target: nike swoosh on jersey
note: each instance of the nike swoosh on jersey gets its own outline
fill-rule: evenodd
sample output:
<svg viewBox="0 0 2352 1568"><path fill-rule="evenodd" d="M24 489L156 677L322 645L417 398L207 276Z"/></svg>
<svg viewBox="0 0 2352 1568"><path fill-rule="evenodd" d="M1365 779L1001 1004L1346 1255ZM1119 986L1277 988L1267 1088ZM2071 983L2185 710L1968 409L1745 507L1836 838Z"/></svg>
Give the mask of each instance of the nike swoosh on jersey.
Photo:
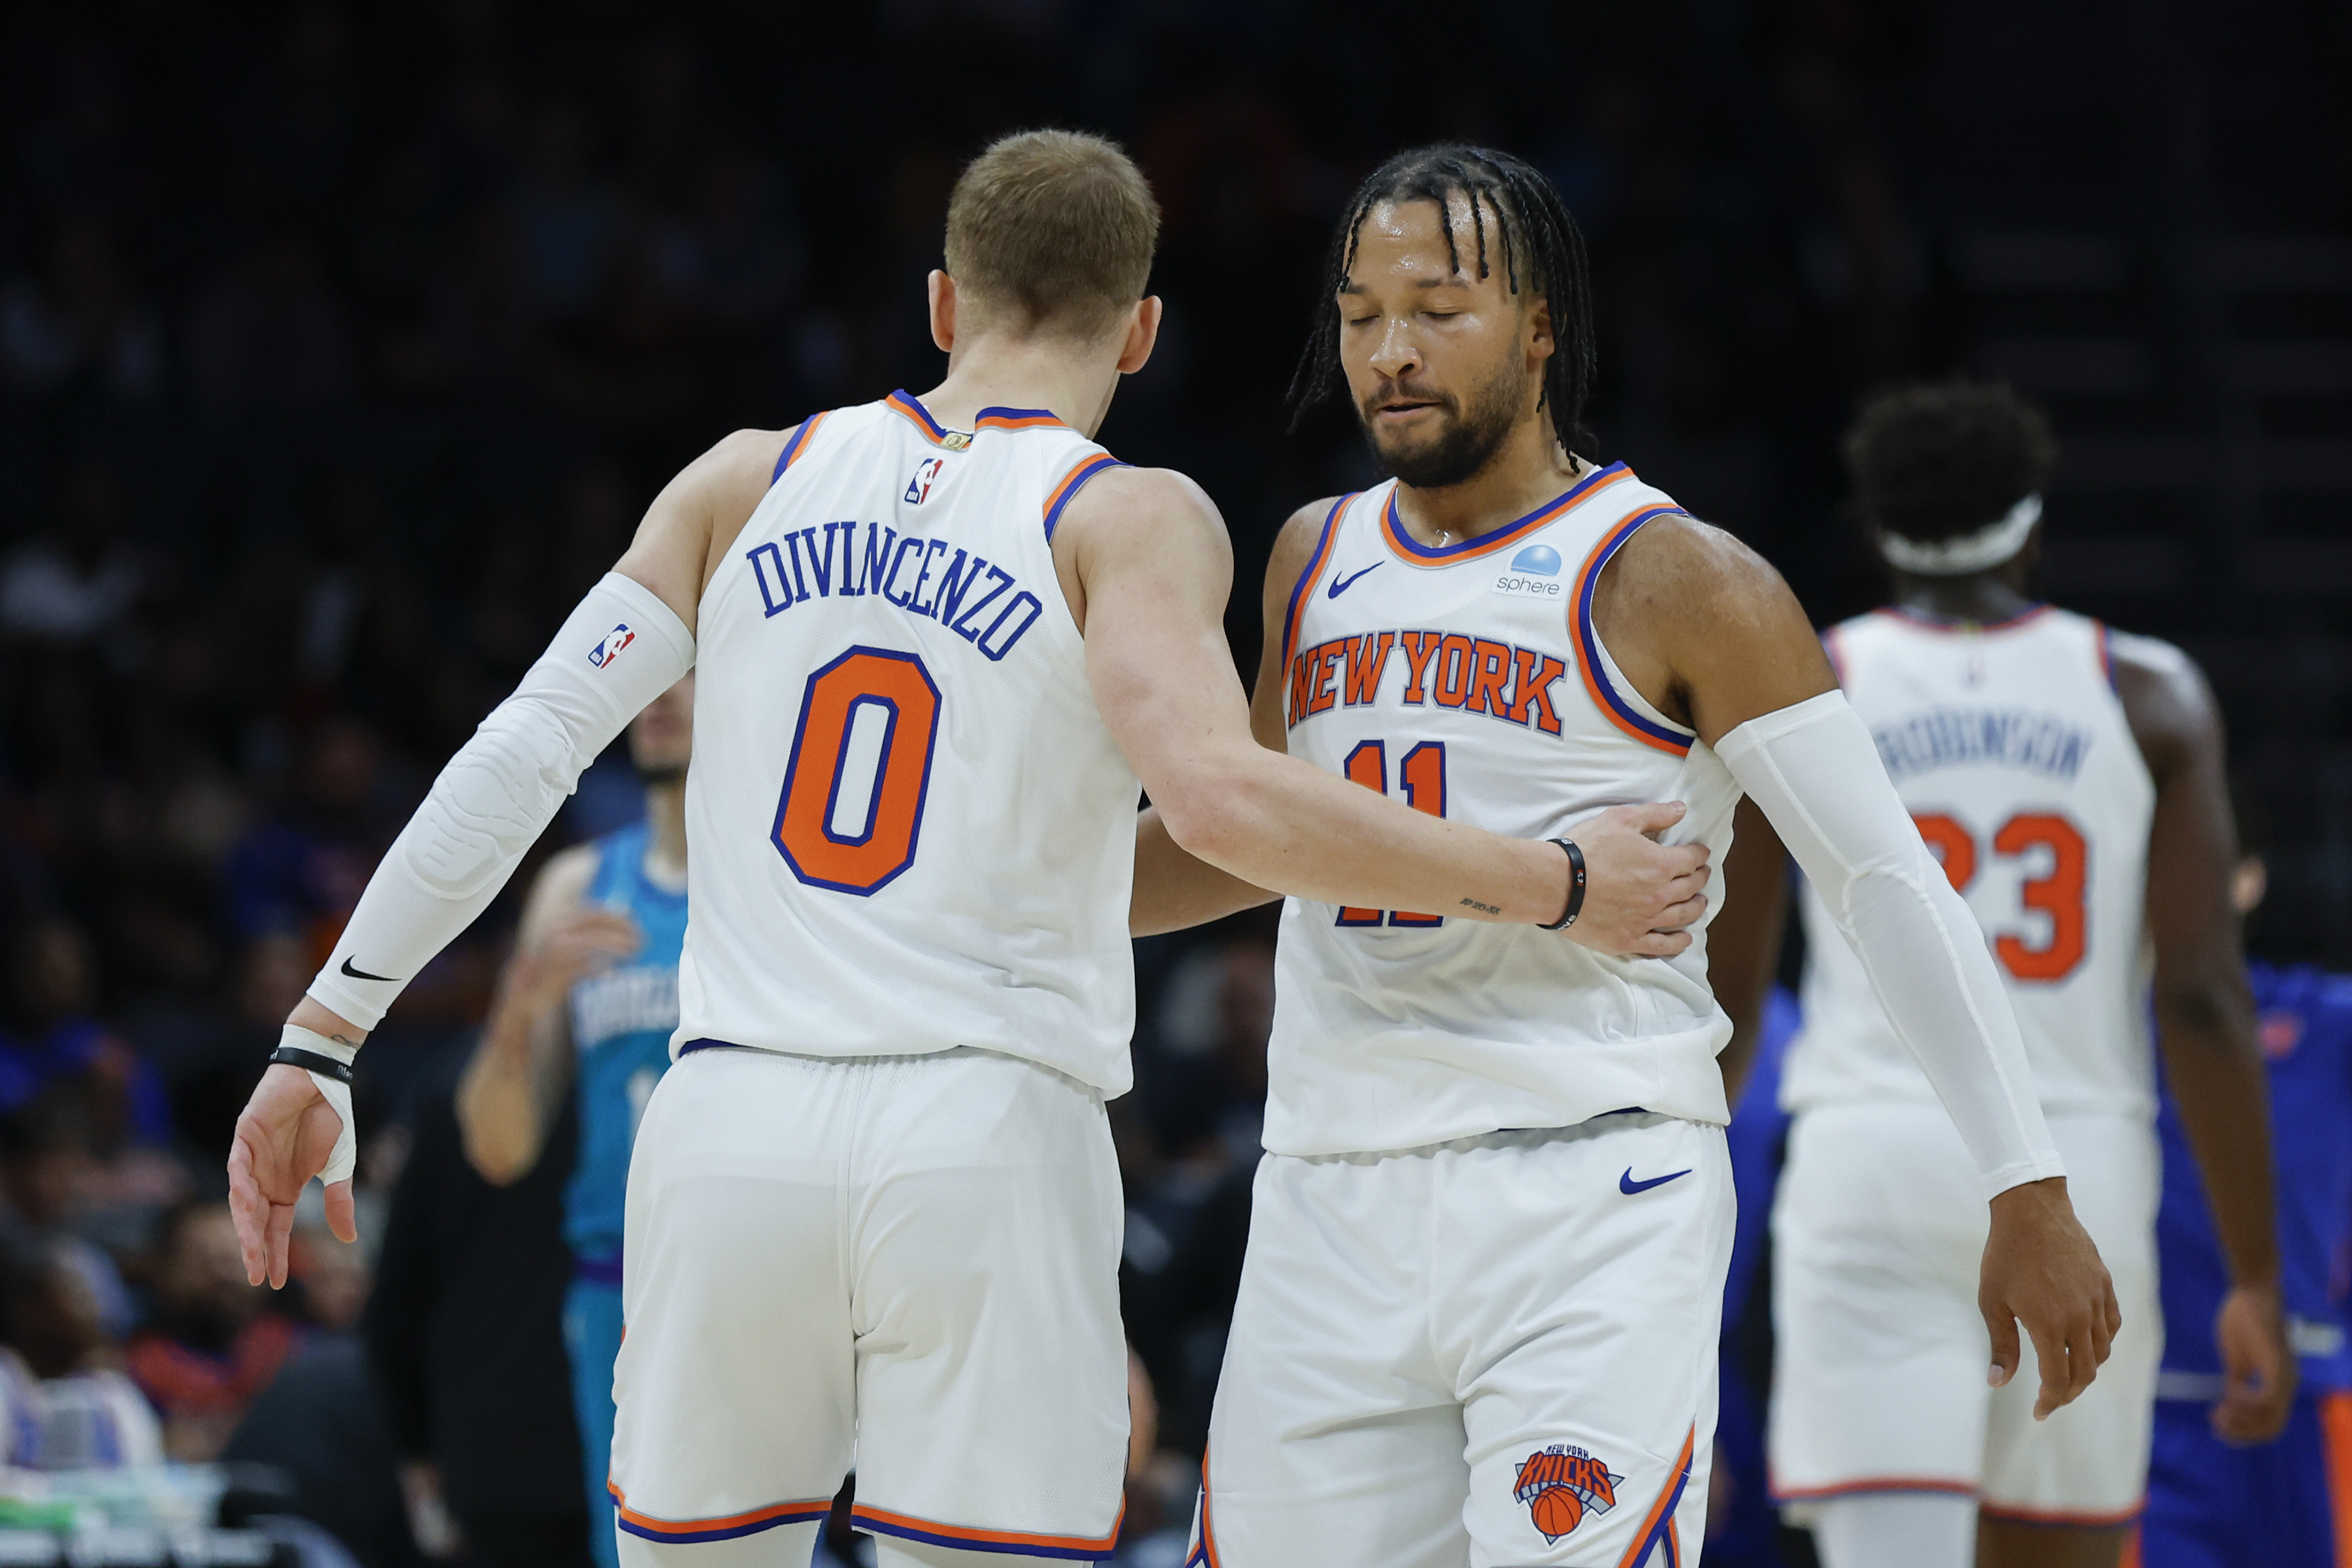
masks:
<svg viewBox="0 0 2352 1568"><path fill-rule="evenodd" d="M1335 599L1362 576L1385 563L1376 562L1348 576L1335 578L1327 592L1327 598Z"/></svg>
<svg viewBox="0 0 2352 1568"><path fill-rule="evenodd" d="M1633 1180L1629 1166L1621 1177L1620 1185L1621 1192L1628 1195L1633 1195L1664 1184L1691 1173L1689 1168L1657 1177L1637 1182Z"/></svg>
<svg viewBox="0 0 2352 1568"><path fill-rule="evenodd" d="M394 978L369 973L355 968L351 959L347 956L341 964L341 973L344 975L352 978L368 981L392 983Z"/></svg>

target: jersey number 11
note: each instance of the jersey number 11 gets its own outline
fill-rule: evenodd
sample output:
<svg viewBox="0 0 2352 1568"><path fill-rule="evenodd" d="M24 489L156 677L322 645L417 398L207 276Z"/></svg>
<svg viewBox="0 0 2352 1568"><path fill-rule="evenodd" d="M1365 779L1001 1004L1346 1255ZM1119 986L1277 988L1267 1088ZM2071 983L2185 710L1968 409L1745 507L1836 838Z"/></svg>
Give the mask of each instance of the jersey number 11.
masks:
<svg viewBox="0 0 2352 1568"><path fill-rule="evenodd" d="M1440 818L1447 815L1446 751L1443 742L1422 742L1404 753L1398 768L1398 777L1407 804L1414 809ZM1386 742L1375 740L1360 742L1347 757L1343 773L1352 782L1383 794L1389 793ZM1443 916L1345 907L1339 910L1335 924L1341 927L1434 928L1443 925Z"/></svg>

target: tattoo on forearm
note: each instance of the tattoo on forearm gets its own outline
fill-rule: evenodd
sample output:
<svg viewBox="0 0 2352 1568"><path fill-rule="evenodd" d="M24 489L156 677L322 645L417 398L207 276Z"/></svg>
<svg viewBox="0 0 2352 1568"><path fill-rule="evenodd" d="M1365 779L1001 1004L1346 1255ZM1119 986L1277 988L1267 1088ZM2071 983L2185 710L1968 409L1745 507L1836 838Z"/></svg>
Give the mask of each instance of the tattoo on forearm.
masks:
<svg viewBox="0 0 2352 1568"><path fill-rule="evenodd" d="M1461 905L1488 914L1497 914L1501 912L1499 907L1484 903L1471 898L1465 897L1460 900Z"/></svg>

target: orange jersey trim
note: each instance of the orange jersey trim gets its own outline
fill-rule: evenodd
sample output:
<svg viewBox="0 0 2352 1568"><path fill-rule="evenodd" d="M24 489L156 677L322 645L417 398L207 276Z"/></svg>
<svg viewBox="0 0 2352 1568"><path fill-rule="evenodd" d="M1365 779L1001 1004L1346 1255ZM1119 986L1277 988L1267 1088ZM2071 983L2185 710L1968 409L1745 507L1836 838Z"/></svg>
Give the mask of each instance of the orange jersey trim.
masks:
<svg viewBox="0 0 2352 1568"><path fill-rule="evenodd" d="M1211 1491L1208 1474L1208 1457L1204 1448L1200 1493L1200 1526L1199 1538L1182 1568L1222 1568L1213 1537Z"/></svg>
<svg viewBox="0 0 2352 1568"><path fill-rule="evenodd" d="M1664 1544L1670 1563L1679 1563L1679 1542L1672 1519L1689 1482L1695 1448L1696 1425L1687 1433L1666 1482L1636 1532L1618 1568L1640 1568L1658 1546Z"/></svg>
<svg viewBox="0 0 2352 1568"><path fill-rule="evenodd" d="M991 407L981 410L975 420L974 430L992 429L1066 428L1063 422L1050 411Z"/></svg>
<svg viewBox="0 0 2352 1568"><path fill-rule="evenodd" d="M2322 1394L2318 1401L2336 1568L2352 1568L2352 1391L2337 1390Z"/></svg>
<svg viewBox="0 0 2352 1568"><path fill-rule="evenodd" d="M1129 466L1105 452L1097 451L1080 460L1066 472L1045 500L1043 510L1045 535L1050 544L1063 511L1082 488L1096 476L1109 468Z"/></svg>
<svg viewBox="0 0 2352 1568"><path fill-rule="evenodd" d="M853 1521L867 1529L929 1543L975 1550L1089 1560L1108 1557L1115 1548L1123 1522L1124 1500L1108 1533L1097 1537L998 1531L941 1523L856 1503L851 1510Z"/></svg>
<svg viewBox="0 0 2352 1568"><path fill-rule="evenodd" d="M1591 474L1539 509L1487 534L1446 546L1424 546L1414 541L1403 527L1396 507L1396 489L1391 489L1381 514L1381 531L1395 556L1417 566L1444 566L1483 558L1517 542L1578 504L1633 475L1622 462Z"/></svg>
<svg viewBox="0 0 2352 1568"><path fill-rule="evenodd" d="M1282 645L1282 666L1286 668L1295 654L1299 623L1307 602L1330 558L1339 520L1358 492L1350 492L1337 499L1327 517L1309 561L1291 594L1286 616Z"/></svg>
<svg viewBox="0 0 2352 1568"><path fill-rule="evenodd" d="M896 390L885 399L886 405L913 424L933 445L949 446L949 432L936 421L923 406L908 393Z"/></svg>
<svg viewBox="0 0 2352 1568"><path fill-rule="evenodd" d="M2126 1509L2110 1512L2083 1512L2064 1510L2045 1510L1984 1501L1979 1504L1979 1514L2006 1521L2036 1525L2086 1529L2116 1529L2131 1525L2140 1518L2145 1509L2145 1498Z"/></svg>
<svg viewBox="0 0 2352 1568"><path fill-rule="evenodd" d="M738 1538L789 1523L822 1520L831 1511L832 1499L782 1502L731 1515L696 1520L664 1520L628 1508L622 1488L608 1479L607 1489L612 1498L621 1527L644 1538L668 1542L690 1542Z"/></svg>
<svg viewBox="0 0 2352 1568"><path fill-rule="evenodd" d="M811 416L792 432L781 451L772 475L772 485L806 453L811 440L822 424L828 416L830 411L821 411Z"/></svg>
<svg viewBox="0 0 2352 1568"><path fill-rule="evenodd" d="M1615 552L1642 527L1659 517L1687 515L1673 505L1660 505L1639 509L1604 532L1580 569L1572 594L1571 609L1579 651L1579 671L1591 701L1616 729L1643 744L1675 756L1686 756L1696 737L1661 725L1632 707L1601 676L1600 641L1592 622L1591 604L1598 575Z"/></svg>
<svg viewBox="0 0 2352 1568"><path fill-rule="evenodd" d="M1907 1477L1876 1477L1861 1479L1817 1488L1788 1489L1773 1484L1769 1495L1776 1503L1801 1502L1862 1495L1910 1493L1928 1493L1973 1496L1979 1490L1976 1483L1935 1478Z"/></svg>

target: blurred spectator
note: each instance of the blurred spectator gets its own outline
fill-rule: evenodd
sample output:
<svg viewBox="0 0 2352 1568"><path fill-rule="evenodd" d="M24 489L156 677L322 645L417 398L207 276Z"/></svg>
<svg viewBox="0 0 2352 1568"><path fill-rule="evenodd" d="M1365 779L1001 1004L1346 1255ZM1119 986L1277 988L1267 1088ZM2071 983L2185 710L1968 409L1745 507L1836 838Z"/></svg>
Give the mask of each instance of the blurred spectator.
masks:
<svg viewBox="0 0 2352 1568"><path fill-rule="evenodd" d="M52 1246L19 1242L0 1248L0 1428L11 1436L10 1463L24 1468L79 1469L153 1464L163 1458L163 1433L147 1400L120 1369L118 1352L101 1322L98 1302L81 1270Z"/></svg>
<svg viewBox="0 0 2352 1568"><path fill-rule="evenodd" d="M12 1239L45 1251L52 1259L79 1274L104 1331L117 1339L130 1330L132 1304L116 1266L107 1251L73 1233L71 1226L90 1206L102 1181L78 1105L69 1096L49 1095L18 1107L0 1121L0 1188L8 1203L7 1229Z"/></svg>
<svg viewBox="0 0 2352 1568"><path fill-rule="evenodd" d="M395 1456L371 1384L364 1344L354 1332L369 1286L359 1247L336 1241L325 1228L322 1210L299 1217L292 1239L291 1272L312 1328L267 1387L255 1397L220 1456L226 1461L268 1464L292 1479L295 1496L287 1510L327 1531L367 1568L415 1562Z"/></svg>
<svg viewBox="0 0 2352 1568"><path fill-rule="evenodd" d="M165 1452L177 1461L204 1462L219 1458L248 1407L278 1374L297 1346L300 1331L270 1306L267 1288L248 1285L226 1202L197 1202L169 1210L158 1226L151 1319L128 1349L130 1374L163 1415Z"/></svg>
<svg viewBox="0 0 2352 1568"><path fill-rule="evenodd" d="M9 1030L0 1037L0 1111L25 1104L51 1085L69 1081L79 1089L97 1146L110 1152L133 1143L162 1146L171 1135L169 1102L160 1076L130 1046L89 1015L97 998L89 944L77 927L61 920L41 921L19 936L13 955Z"/></svg>
<svg viewBox="0 0 2352 1568"><path fill-rule="evenodd" d="M580 1446L562 1332L562 1308L573 1265L562 1231L562 1199L577 1149L577 1115L567 1101L550 1121L547 1144L530 1172L510 1185L492 1188L467 1163L453 1104L454 1078L445 1076L427 1089L419 1104L414 1146L394 1191L364 1331L372 1373L402 1468L412 1528L420 1545L479 1568L589 1568L587 1518L580 1484Z"/></svg>
<svg viewBox="0 0 2352 1568"><path fill-rule="evenodd" d="M291 796L283 806L250 829L230 853L226 868L232 915L238 931L250 938L289 931L303 937L316 963L324 961L390 834L386 830L387 803L382 797L382 748L372 729L356 719L340 716L322 721L306 741L295 771Z"/></svg>
<svg viewBox="0 0 2352 1568"><path fill-rule="evenodd" d="M65 487L59 528L21 547L0 570L0 630L13 637L67 645L87 645L107 641L133 605L146 575L142 562L121 537L126 500L119 475L87 462L71 470ZM121 659L129 652L117 643L107 650Z"/></svg>

